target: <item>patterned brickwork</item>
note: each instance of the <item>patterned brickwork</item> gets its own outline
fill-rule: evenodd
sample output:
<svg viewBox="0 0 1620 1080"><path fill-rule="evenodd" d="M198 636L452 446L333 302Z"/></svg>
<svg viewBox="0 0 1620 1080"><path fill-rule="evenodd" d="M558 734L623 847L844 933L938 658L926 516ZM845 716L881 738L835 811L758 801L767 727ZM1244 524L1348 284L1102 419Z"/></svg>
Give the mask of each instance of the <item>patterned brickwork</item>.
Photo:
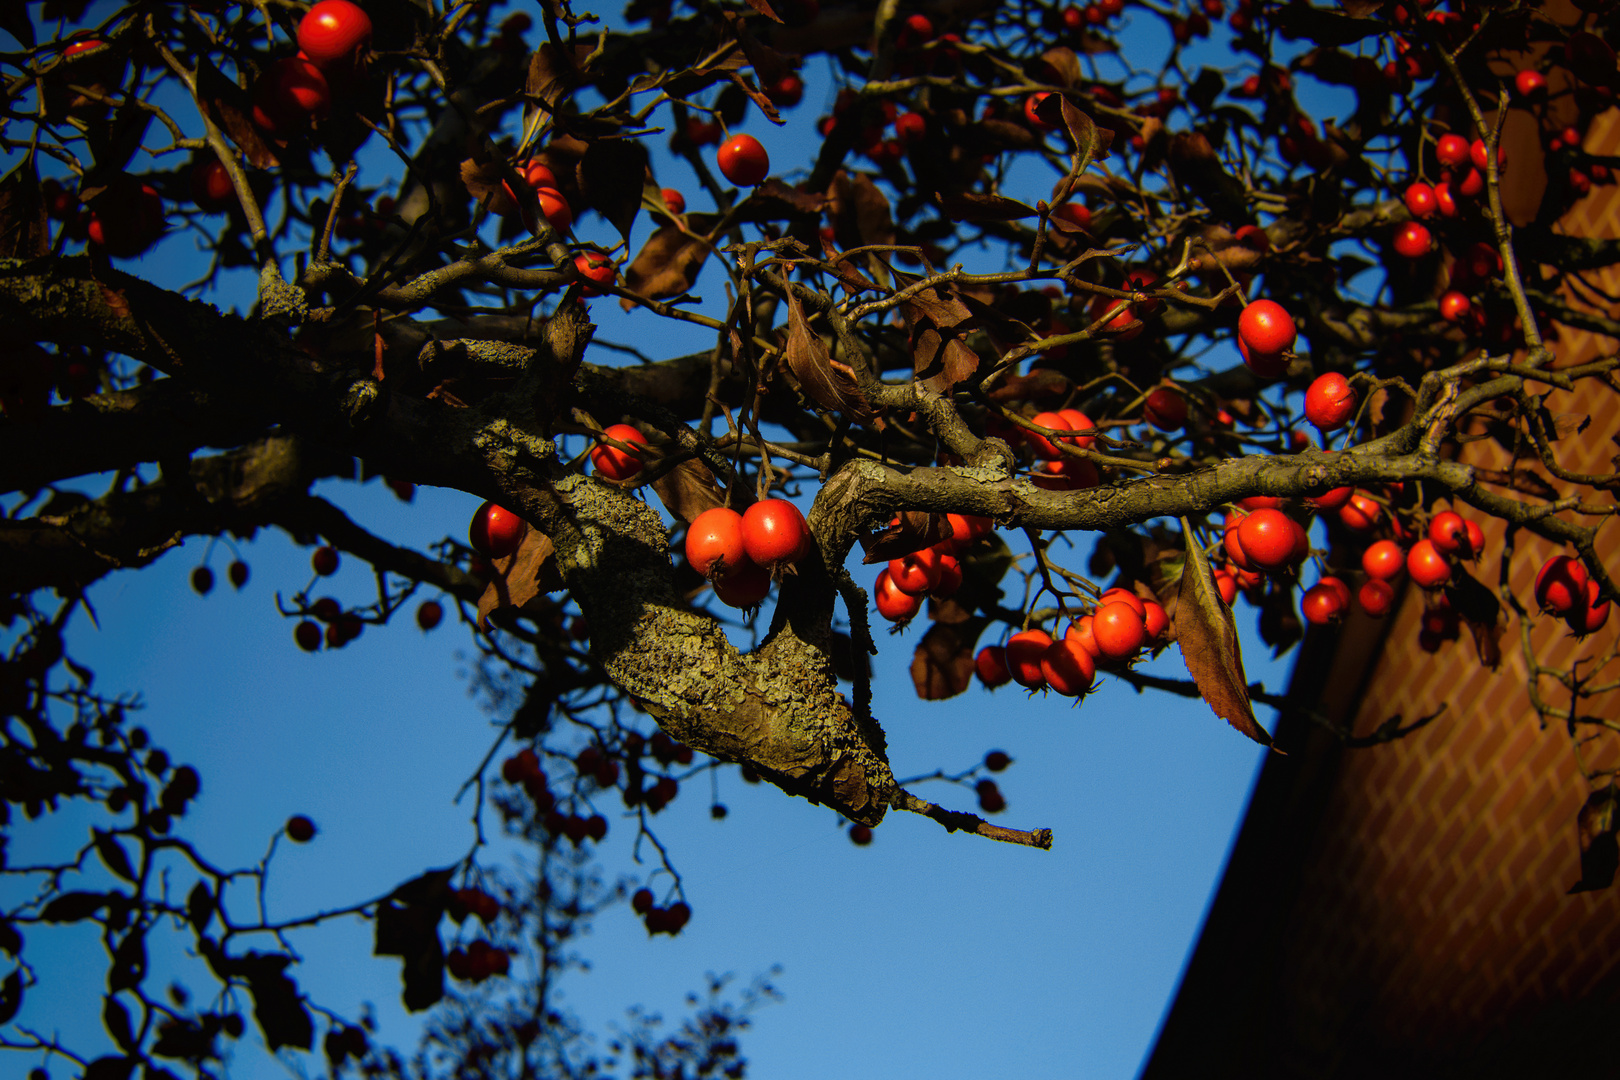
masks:
<svg viewBox="0 0 1620 1080"><path fill-rule="evenodd" d="M1559 723L1542 727L1526 691L1520 621L1507 612L1501 668L1494 674L1477 663L1468 634L1431 657L1416 646L1424 598L1413 589L1397 615L1355 717L1357 731L1368 732L1397 711L1409 720L1444 709L1438 721L1402 741L1345 756L1304 874L1301 900L1294 907L1282 975L1296 1050L1319 1062L1374 1055L1377 1047L1430 1053L1442 1060L1552 1003L1580 1000L1620 985L1620 888L1571 896L1565 891L1579 876L1574 819L1587 791L1569 733ZM1560 465L1579 472L1610 472L1620 426L1620 397L1584 389L1577 395L1557 391L1547 402L1550 412L1591 415L1591 426L1554 444ZM1604 652L1614 645L1616 619L1586 643L1573 640L1558 620L1533 616L1528 641L1542 664L1566 670L1576 657ZM1567 230L1576 235L1620 237L1620 191L1600 187L1572 211ZM1528 598L1536 571L1554 548L1520 532L1508 576L1515 594ZM1560 368L1614 351L1617 342L1583 331L1565 332L1557 347ZM1475 576L1494 589L1499 580L1504 529L1497 522ZM1603 733L1582 748L1588 765L1620 765L1620 740ZM1620 113L1611 111L1593 123L1587 146L1620 146ZM1464 450L1464 460L1500 468L1510 465L1506 452L1477 442ZM1582 713L1620 720L1620 694L1605 694L1583 703ZM1607 566L1620 570L1620 527L1603 534L1599 549ZM1568 693L1545 677L1539 684L1550 705L1568 707ZM1614 295L1619 281L1592 282ZM1578 287L1565 285L1571 300L1584 296ZM1614 664L1603 681L1620 678Z"/></svg>

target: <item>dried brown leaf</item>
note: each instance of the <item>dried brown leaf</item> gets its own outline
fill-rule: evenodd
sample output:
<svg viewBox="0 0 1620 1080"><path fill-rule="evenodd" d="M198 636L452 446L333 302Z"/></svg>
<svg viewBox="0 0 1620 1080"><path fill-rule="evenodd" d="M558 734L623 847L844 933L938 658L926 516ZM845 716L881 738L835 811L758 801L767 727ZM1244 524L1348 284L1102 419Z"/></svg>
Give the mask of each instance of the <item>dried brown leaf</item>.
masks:
<svg viewBox="0 0 1620 1080"><path fill-rule="evenodd" d="M569 92L577 77L577 72L569 57L550 42L545 42L531 54L525 82L525 92L528 97L544 102L548 113L554 111L556 106ZM528 128L535 114L543 106L536 104L525 104L524 125Z"/></svg>
<svg viewBox="0 0 1620 1080"><path fill-rule="evenodd" d="M739 91L751 100L761 112L770 122L780 125L785 123L773 102L750 79L738 72L732 72L729 79Z"/></svg>
<svg viewBox="0 0 1620 1080"><path fill-rule="evenodd" d="M772 176L757 187L732 213L735 220L754 222L784 220L810 215L820 215L828 201L825 196L803 191Z"/></svg>
<svg viewBox="0 0 1620 1080"><path fill-rule="evenodd" d="M693 286L711 247L698 236L672 224L659 227L649 238L635 258L624 270L627 289L654 299L683 295ZM634 306L633 300L622 299L621 304L627 311ZM688 224L694 224L699 215L687 215Z"/></svg>
<svg viewBox="0 0 1620 1080"><path fill-rule="evenodd" d="M942 213L952 221L1001 221L1016 220L1036 216L1036 209L1016 200L997 195L969 192L952 195L945 195L936 192L934 198Z"/></svg>
<svg viewBox="0 0 1620 1080"><path fill-rule="evenodd" d="M1045 51L1040 58L1047 70L1053 84L1068 87L1075 86L1083 81L1081 66L1077 55L1070 47L1058 46Z"/></svg>
<svg viewBox="0 0 1620 1080"><path fill-rule="evenodd" d="M554 548L549 537L530 526L517 552L492 563L496 574L480 597L477 606L478 626L487 630L489 616L499 609L514 608L525 614L535 614L547 605L541 599L545 593L561 590L564 586L553 558Z"/></svg>
<svg viewBox="0 0 1620 1080"><path fill-rule="evenodd" d="M858 246L892 244L895 232L888 199L867 174L841 171L835 176L827 194L829 202L828 208L840 247L849 248Z"/></svg>
<svg viewBox="0 0 1620 1080"><path fill-rule="evenodd" d="M784 21L774 10L767 0L747 0L750 7L760 14L778 23L783 23Z"/></svg>
<svg viewBox="0 0 1620 1080"><path fill-rule="evenodd" d="M241 151L248 162L257 169L272 169L279 166L279 161L270 144L251 118L251 98L248 92L217 70L205 56L198 59L196 82L198 99L207 115Z"/></svg>
<svg viewBox="0 0 1620 1080"><path fill-rule="evenodd" d="M1187 556L1177 597L1175 628L1185 663L1204 699L1216 713L1244 735L1268 747L1272 745L1271 736L1257 723L1249 697L1236 626L1231 609L1222 601L1209 563L1187 518L1180 519L1186 540Z"/></svg>
<svg viewBox="0 0 1620 1080"><path fill-rule="evenodd" d="M1092 160L1107 153L1107 143L1102 140L1098 129L1090 116L1076 107L1064 95L1061 99L1061 113L1067 131L1073 143L1078 159L1072 170L1071 175L1077 176L1085 171Z"/></svg>
<svg viewBox="0 0 1620 1080"><path fill-rule="evenodd" d="M689 523L704 511L723 505L723 494L712 472L700 461L693 459L683 462L650 484L653 489L672 516Z"/></svg>
<svg viewBox="0 0 1620 1080"><path fill-rule="evenodd" d="M946 515L921 511L904 511L882 531L869 537L863 536L858 538L864 550L863 564L870 564L899 558L951 538L953 533Z"/></svg>
<svg viewBox="0 0 1620 1080"><path fill-rule="evenodd" d="M1582 878L1567 891L1571 894L1611 888L1620 865L1620 791L1612 783L1591 793L1576 817Z"/></svg>
<svg viewBox="0 0 1620 1080"><path fill-rule="evenodd" d="M39 180L31 156L26 158L0 182L0 258L30 259L50 254L49 222Z"/></svg>
<svg viewBox="0 0 1620 1080"><path fill-rule="evenodd" d="M728 11L724 17L736 38L749 65L753 67L762 85L772 85L794 69L794 65L786 56L760 41L753 33L742 14ZM767 114L777 123L783 122L775 116L774 105Z"/></svg>
<svg viewBox="0 0 1620 1080"><path fill-rule="evenodd" d="M979 632L972 624L951 625L935 622L917 645L910 669L917 696L923 700L941 700L962 694L971 684L975 668L973 648Z"/></svg>
<svg viewBox="0 0 1620 1080"><path fill-rule="evenodd" d="M627 241L635 217L640 207L648 163L648 150L638 140L604 139L592 142L579 162L577 172L580 192L584 200L614 226Z"/></svg>
<svg viewBox="0 0 1620 1080"><path fill-rule="evenodd" d="M851 378L834 367L829 349L820 335L811 330L800 300L790 287L787 292L788 306L788 333L784 351L787 363L802 392L819 406L831 412L847 412L857 415L869 413L864 397Z"/></svg>

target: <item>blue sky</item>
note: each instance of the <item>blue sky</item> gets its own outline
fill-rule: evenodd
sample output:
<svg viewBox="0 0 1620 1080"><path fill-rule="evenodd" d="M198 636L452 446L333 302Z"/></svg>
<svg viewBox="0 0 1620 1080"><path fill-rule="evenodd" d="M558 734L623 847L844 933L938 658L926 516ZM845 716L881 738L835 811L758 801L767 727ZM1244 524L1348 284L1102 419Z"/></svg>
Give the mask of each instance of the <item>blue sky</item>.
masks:
<svg viewBox="0 0 1620 1080"><path fill-rule="evenodd" d="M681 937L650 940L626 907L607 912L580 946L593 969L566 979L563 1004L599 1033L636 1005L674 1017L708 971L734 973L742 983L778 964L783 1001L762 1011L744 1044L755 1075L781 1080L832 1075L1132 1077L1148 1049L1212 892L1262 754L1199 702L1145 695L1110 680L1079 709L1064 697L1028 697L1015 686L932 704L916 701L906 669L921 626L880 642L874 702L899 776L966 767L997 747L1017 761L1000 779L1010 805L1000 822L1055 830L1054 849L1044 853L951 834L914 815L890 815L870 849L853 847L828 811L724 774L719 793L731 816L711 821L705 782L690 784L658 823L685 877L695 916ZM456 862L473 842L468 806L452 800L497 733L461 677L472 645L454 621L426 636L404 619L337 652L299 653L274 602L308 584L308 553L277 532L240 547L253 577L239 594L223 582L230 552L219 544L209 559L221 581L209 598L195 596L186 581L209 547L194 541L144 572L110 576L91 591L99 626L79 620L71 644L107 692L141 691L154 741L202 772L203 794L179 831L223 864L256 863L289 813L308 813L322 830L313 844L277 848L266 899L273 915L293 915L376 896L425 868ZM301 982L316 998L348 1012L369 1000L396 1045L412 1046L414 1026L398 1007L398 961L370 956L370 926L353 920L295 936ZM73 928L32 934L31 949L48 950L47 981L18 1020L73 1041L100 1038L98 985L61 976L101 971L100 943ZM368 528L419 548L463 531L477 499L423 488L409 507L375 482L322 489ZM666 355L706 344L648 314L597 301L598 336ZM808 161L815 119L831 96L822 67L810 66L806 100L782 131L749 119L779 164ZM69 813L13 831L11 861L85 841L90 819ZM182 234L126 268L167 284L185 283L200 272L193 238ZM370 574L352 563L315 591L353 604L370 599ZM230 1071L233 1077L282 1077L290 1067L267 1059L248 1037ZM630 827L617 824L601 851L609 875L646 873L629 859ZM1250 677L1280 689L1287 672L1251 634L1245 640ZM690 209L705 209L684 164L659 160L661 182L687 190ZM1162 54L1162 36L1139 29L1127 36L1137 67ZM247 303L247 283L239 274L207 298L223 305ZM364 161L363 184L397 174L397 165L375 152ZM1052 177L1029 175L1012 194L1032 200L1048 192ZM969 809L972 792L935 786L919 792ZM582 238L606 240L611 231L593 216L580 225ZM712 308L725 293L712 272L698 287ZM1148 670L1185 677L1173 649ZM163 961L181 972L194 962L176 952ZM1252 629L1252 611L1240 602L1239 624Z"/></svg>

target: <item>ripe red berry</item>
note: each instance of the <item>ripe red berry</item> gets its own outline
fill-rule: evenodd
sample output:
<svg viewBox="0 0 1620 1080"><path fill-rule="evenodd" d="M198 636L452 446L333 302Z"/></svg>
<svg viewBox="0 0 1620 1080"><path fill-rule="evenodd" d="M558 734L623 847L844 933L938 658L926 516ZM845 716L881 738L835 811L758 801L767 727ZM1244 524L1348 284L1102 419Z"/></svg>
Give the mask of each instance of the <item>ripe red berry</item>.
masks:
<svg viewBox="0 0 1620 1080"><path fill-rule="evenodd" d="M1362 555L1362 567L1370 578L1387 581L1397 577L1405 565L1406 554L1398 544L1391 540L1380 540L1370 545Z"/></svg>
<svg viewBox="0 0 1620 1080"><path fill-rule="evenodd" d="M1470 145L1469 157L1472 164L1481 176L1487 172L1489 161L1489 155L1485 142L1481 139L1475 139ZM1496 158L1499 169L1505 162L1506 156L1505 149L1502 144L1498 144Z"/></svg>
<svg viewBox="0 0 1620 1080"><path fill-rule="evenodd" d="M576 270L586 283L581 292L586 296L602 296L602 286L611 285L617 276L613 260L607 255L597 252L583 252L575 257L574 264Z"/></svg>
<svg viewBox="0 0 1620 1080"><path fill-rule="evenodd" d="M284 138L293 136L326 119L331 110L331 90L326 78L316 65L305 59L290 57L275 61L260 77L254 88L252 115L255 124L272 135Z"/></svg>
<svg viewBox="0 0 1620 1080"><path fill-rule="evenodd" d="M1441 317L1445 320L1452 323L1460 323L1468 316L1472 306L1468 297L1460 291L1454 290L1449 290L1440 297L1438 304Z"/></svg>
<svg viewBox="0 0 1620 1080"><path fill-rule="evenodd" d="M1401 225L1396 231L1393 241L1393 248L1398 254L1407 259L1414 260L1421 258L1429 253L1432 247L1432 236L1427 227L1416 221L1410 221Z"/></svg>
<svg viewBox="0 0 1620 1080"><path fill-rule="evenodd" d="M1239 543L1249 562L1266 570L1276 570L1288 565L1293 561L1296 546L1295 525L1287 515L1277 509L1260 509L1243 519L1237 530Z"/></svg>
<svg viewBox="0 0 1620 1080"><path fill-rule="evenodd" d="M1033 127L1040 131L1046 131L1053 130L1054 125L1046 121L1039 113L1040 106L1050 96L1050 92L1038 92L1027 97L1024 102L1023 113L1026 121Z"/></svg>
<svg viewBox="0 0 1620 1080"><path fill-rule="evenodd" d="M780 107L792 107L798 105L802 99L804 91L804 82L797 74L790 72L784 74L774 82L764 86L763 91L768 99L774 104Z"/></svg>
<svg viewBox="0 0 1620 1080"><path fill-rule="evenodd" d="M745 550L752 561L769 570L795 563L810 552L811 538L804 516L793 503L779 499L764 499L751 505L743 514L742 525Z"/></svg>
<svg viewBox="0 0 1620 1080"><path fill-rule="evenodd" d="M469 539L472 547L487 559L499 559L513 554L518 550L527 531L527 524L521 517L491 501L486 501L474 514L469 529Z"/></svg>
<svg viewBox="0 0 1620 1080"><path fill-rule="evenodd" d="M323 633L319 624L305 619L295 626L295 642L302 649L307 652L317 651L321 646L323 638Z"/></svg>
<svg viewBox="0 0 1620 1080"><path fill-rule="evenodd" d="M902 143L913 143L919 141L926 135L927 127L927 122L925 117L918 113L912 112L903 112L897 117L894 124L896 135Z"/></svg>
<svg viewBox="0 0 1620 1080"><path fill-rule="evenodd" d="M320 576L330 576L336 572L340 561L338 551L329 545L321 545L313 552L311 558L311 565L314 573Z"/></svg>
<svg viewBox="0 0 1620 1080"><path fill-rule="evenodd" d="M899 589L892 580L888 568L879 573L874 589L874 601L880 615L892 622L901 623L907 622L921 610L922 599L920 594L912 594Z"/></svg>
<svg viewBox="0 0 1620 1080"><path fill-rule="evenodd" d="M1185 397L1171 388L1160 386L1149 392L1144 402L1143 419L1157 429L1163 431L1175 431L1184 427L1187 416L1187 405Z"/></svg>
<svg viewBox="0 0 1620 1080"><path fill-rule="evenodd" d="M1217 588L1224 603L1229 606L1235 601L1238 589L1237 583L1233 575L1225 570L1215 570L1213 575Z"/></svg>
<svg viewBox="0 0 1620 1080"><path fill-rule="evenodd" d="M1358 600L1364 612L1373 618L1382 618L1393 608L1394 590L1387 581L1374 578L1363 583L1358 593Z"/></svg>
<svg viewBox="0 0 1620 1080"><path fill-rule="evenodd" d="M850 840L857 846L866 846L871 844L874 834L871 828L862 824L854 824L849 830Z"/></svg>
<svg viewBox="0 0 1620 1080"><path fill-rule="evenodd" d="M214 585L214 574L207 566L199 566L193 570L190 578L192 589L200 595L205 596L211 591Z"/></svg>
<svg viewBox="0 0 1620 1080"><path fill-rule="evenodd" d="M1600 599L1601 591L1598 581L1589 578L1586 583L1584 602L1578 604L1566 614L1565 619L1571 630L1576 636L1583 636L1595 632L1605 624L1609 615L1610 603L1607 599Z"/></svg>
<svg viewBox="0 0 1620 1080"><path fill-rule="evenodd" d="M1414 218L1425 219L1432 215L1438 208L1435 191L1429 184L1420 181L1409 184L1403 195L1403 201Z"/></svg>
<svg viewBox="0 0 1620 1080"><path fill-rule="evenodd" d="M1465 163L1469 158L1469 141L1459 135L1453 134L1447 134L1440 137L1437 143L1436 151L1439 162L1444 166L1455 167Z"/></svg>
<svg viewBox="0 0 1620 1080"><path fill-rule="evenodd" d="M739 186L755 186L769 175L770 167L768 154L759 140L749 134L736 134L717 150L717 164L727 180Z"/></svg>
<svg viewBox="0 0 1620 1080"><path fill-rule="evenodd" d="M573 220L573 213L570 205L559 190L549 187L537 187L534 192L542 212L551 228L559 232L565 232L570 228Z"/></svg>
<svg viewBox="0 0 1620 1080"><path fill-rule="evenodd" d="M216 156L196 162L192 169L190 179L190 189L194 203L205 212L215 213L224 212L237 205L237 199L227 168Z"/></svg>
<svg viewBox="0 0 1620 1080"><path fill-rule="evenodd" d="M1239 316L1238 325L1239 338L1252 354L1256 353L1266 356L1275 356L1291 349L1296 339L1296 329L1293 319L1281 305L1268 299L1250 302Z"/></svg>
<svg viewBox="0 0 1620 1080"><path fill-rule="evenodd" d="M741 515L729 508L715 507L703 512L692 523L688 530L685 542L685 553L690 564L701 574L712 579L723 574L729 568L739 566L746 560Z"/></svg>
<svg viewBox="0 0 1620 1080"><path fill-rule="evenodd" d="M1367 532L1374 528L1381 519L1383 511L1381 505L1375 500L1361 492L1353 492L1345 504L1340 507L1339 512L1340 521L1347 528L1355 532Z"/></svg>
<svg viewBox="0 0 1620 1080"><path fill-rule="evenodd" d="M756 607L767 597L771 584L769 571L744 557L742 564L730 567L721 575L715 578L713 585L716 596L729 606L744 610Z"/></svg>
<svg viewBox="0 0 1620 1080"><path fill-rule="evenodd" d="M1544 611L1557 615L1563 615L1576 608L1585 596L1589 578L1585 567L1578 560L1567 555L1558 555L1548 559L1537 575L1534 587L1534 593L1538 606Z"/></svg>
<svg viewBox="0 0 1620 1080"><path fill-rule="evenodd" d="M1307 419L1323 431L1332 431L1346 423L1355 410L1357 402L1355 393L1344 376L1336 372L1330 372L1317 378L1307 390L1305 398L1305 411Z"/></svg>
<svg viewBox="0 0 1620 1080"><path fill-rule="evenodd" d="M1457 513L1448 510L1436 514L1431 520L1428 531L1428 538L1442 555L1449 555L1461 552L1465 555L1469 554L1468 533L1464 519Z"/></svg>
<svg viewBox="0 0 1620 1080"><path fill-rule="evenodd" d="M1301 601L1301 615L1309 622L1315 625L1325 625L1339 620L1343 616L1346 605L1344 594L1324 580L1306 591Z"/></svg>
<svg viewBox="0 0 1620 1080"><path fill-rule="evenodd" d="M1007 664L1005 649L999 645L987 645L980 649L975 658L975 670L981 682L990 690L1010 682L1012 676Z"/></svg>
<svg viewBox="0 0 1620 1080"><path fill-rule="evenodd" d="M248 580L250 572L247 564L240 560L235 560L229 565L227 573L233 587L239 590L244 587Z"/></svg>
<svg viewBox="0 0 1620 1080"><path fill-rule="evenodd" d="M643 455L635 450L624 450L601 442L589 454L591 465L598 474L611 481L625 481L640 471L644 462ZM604 430L604 436L633 447L646 447L649 441L635 426L623 423L611 425Z"/></svg>
<svg viewBox="0 0 1620 1080"><path fill-rule="evenodd" d="M1084 428L1090 428L1095 425L1083 414L1070 409L1059 412L1042 412L1033 417L1031 421L1035 425L1057 431L1073 430L1076 426L1075 420L1082 422ZM1057 448L1052 440L1032 431L1025 431L1024 435L1036 457L1048 461L1066 460L1063 451ZM1068 443L1080 448L1089 448L1094 442L1094 436L1057 436L1055 441Z"/></svg>
<svg viewBox="0 0 1620 1080"><path fill-rule="evenodd" d="M1168 616L1163 607L1156 602L1148 601L1144 603L1146 609L1143 620L1148 642L1159 642L1169 627L1169 621Z"/></svg>
<svg viewBox="0 0 1620 1080"><path fill-rule="evenodd" d="M440 624L443 614L442 605L432 599L422 603L417 610L416 619L419 628L425 632L433 630Z"/></svg>
<svg viewBox="0 0 1620 1080"><path fill-rule="evenodd" d="M317 831L315 824L309 817L302 815L296 815L288 819L285 825L285 832L290 840L300 843L305 843L313 839Z"/></svg>
<svg viewBox="0 0 1620 1080"><path fill-rule="evenodd" d="M996 772L1004 771L1013 761L1005 752L997 750L986 753L984 764L989 771Z"/></svg>
<svg viewBox="0 0 1620 1080"><path fill-rule="evenodd" d="M924 595L938 586L942 570L940 553L933 548L927 548L890 561L887 569L894 586L904 592L916 596Z"/></svg>
<svg viewBox="0 0 1620 1080"><path fill-rule="evenodd" d="M1429 539L1423 539L1414 544L1407 557L1407 570L1413 581L1422 588L1434 588L1446 582L1451 577L1451 566L1445 557Z"/></svg>
<svg viewBox="0 0 1620 1080"><path fill-rule="evenodd" d="M685 213L686 203L681 191L671 188L662 188L660 192L663 201L670 212L677 215Z"/></svg>
<svg viewBox="0 0 1620 1080"><path fill-rule="evenodd" d="M1142 615L1130 605L1121 601L1103 603L1092 616L1092 636L1102 655L1112 660L1124 660L1135 655L1147 638L1146 630Z"/></svg>
<svg viewBox="0 0 1620 1080"><path fill-rule="evenodd" d="M1096 671L1094 658L1077 640L1066 637L1047 645L1040 655L1040 673L1043 683L1063 696L1078 697L1092 686Z"/></svg>
<svg viewBox="0 0 1620 1080"><path fill-rule="evenodd" d="M1345 486L1331 489L1319 495L1309 499L1310 504L1319 510L1337 510L1346 505L1355 493L1352 487Z"/></svg>
<svg viewBox="0 0 1620 1080"><path fill-rule="evenodd" d="M1515 76L1515 87L1520 97L1531 98L1545 93L1547 89L1547 80L1542 73L1533 69L1522 69Z"/></svg>
<svg viewBox="0 0 1620 1080"><path fill-rule="evenodd" d="M1006 645L1006 658L1012 678L1021 685L1031 689L1039 689L1045 686L1045 677L1041 670L1041 660L1052 639L1048 633L1040 629L1030 629L1013 634Z"/></svg>
<svg viewBox="0 0 1620 1080"><path fill-rule="evenodd" d="M300 50L309 61L322 68L353 65L370 41L372 33L371 21L364 10L348 0L321 0L309 9L297 28L297 40Z"/></svg>

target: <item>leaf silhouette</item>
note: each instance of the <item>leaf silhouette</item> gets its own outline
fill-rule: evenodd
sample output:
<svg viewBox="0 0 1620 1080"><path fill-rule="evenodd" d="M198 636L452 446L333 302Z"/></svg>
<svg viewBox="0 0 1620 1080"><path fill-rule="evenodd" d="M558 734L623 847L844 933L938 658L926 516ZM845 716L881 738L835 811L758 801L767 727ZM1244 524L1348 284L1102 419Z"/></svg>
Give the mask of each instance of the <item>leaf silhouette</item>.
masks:
<svg viewBox="0 0 1620 1080"><path fill-rule="evenodd" d="M27 259L39 257L50 253L50 241L47 211L32 158L26 158L0 182L0 257Z"/></svg>
<svg viewBox="0 0 1620 1080"><path fill-rule="evenodd" d="M834 368L830 353L821 336L811 330L799 299L790 287L787 291L789 328L785 349L786 360L802 391L818 405L831 412L849 412L859 415L869 412L863 396L851 378Z"/></svg>
<svg viewBox="0 0 1620 1080"><path fill-rule="evenodd" d="M1231 609L1222 601L1209 562L1186 518L1181 519L1187 554L1177 598L1175 625L1184 660L1203 698L1217 714L1244 735L1270 748L1272 737L1257 723L1249 697L1237 632Z"/></svg>
<svg viewBox="0 0 1620 1080"><path fill-rule="evenodd" d="M628 242L631 227L640 207L647 169L648 155L646 148L639 141L619 139L603 139L592 142L579 163L577 171L580 190L586 202L612 224Z"/></svg>

